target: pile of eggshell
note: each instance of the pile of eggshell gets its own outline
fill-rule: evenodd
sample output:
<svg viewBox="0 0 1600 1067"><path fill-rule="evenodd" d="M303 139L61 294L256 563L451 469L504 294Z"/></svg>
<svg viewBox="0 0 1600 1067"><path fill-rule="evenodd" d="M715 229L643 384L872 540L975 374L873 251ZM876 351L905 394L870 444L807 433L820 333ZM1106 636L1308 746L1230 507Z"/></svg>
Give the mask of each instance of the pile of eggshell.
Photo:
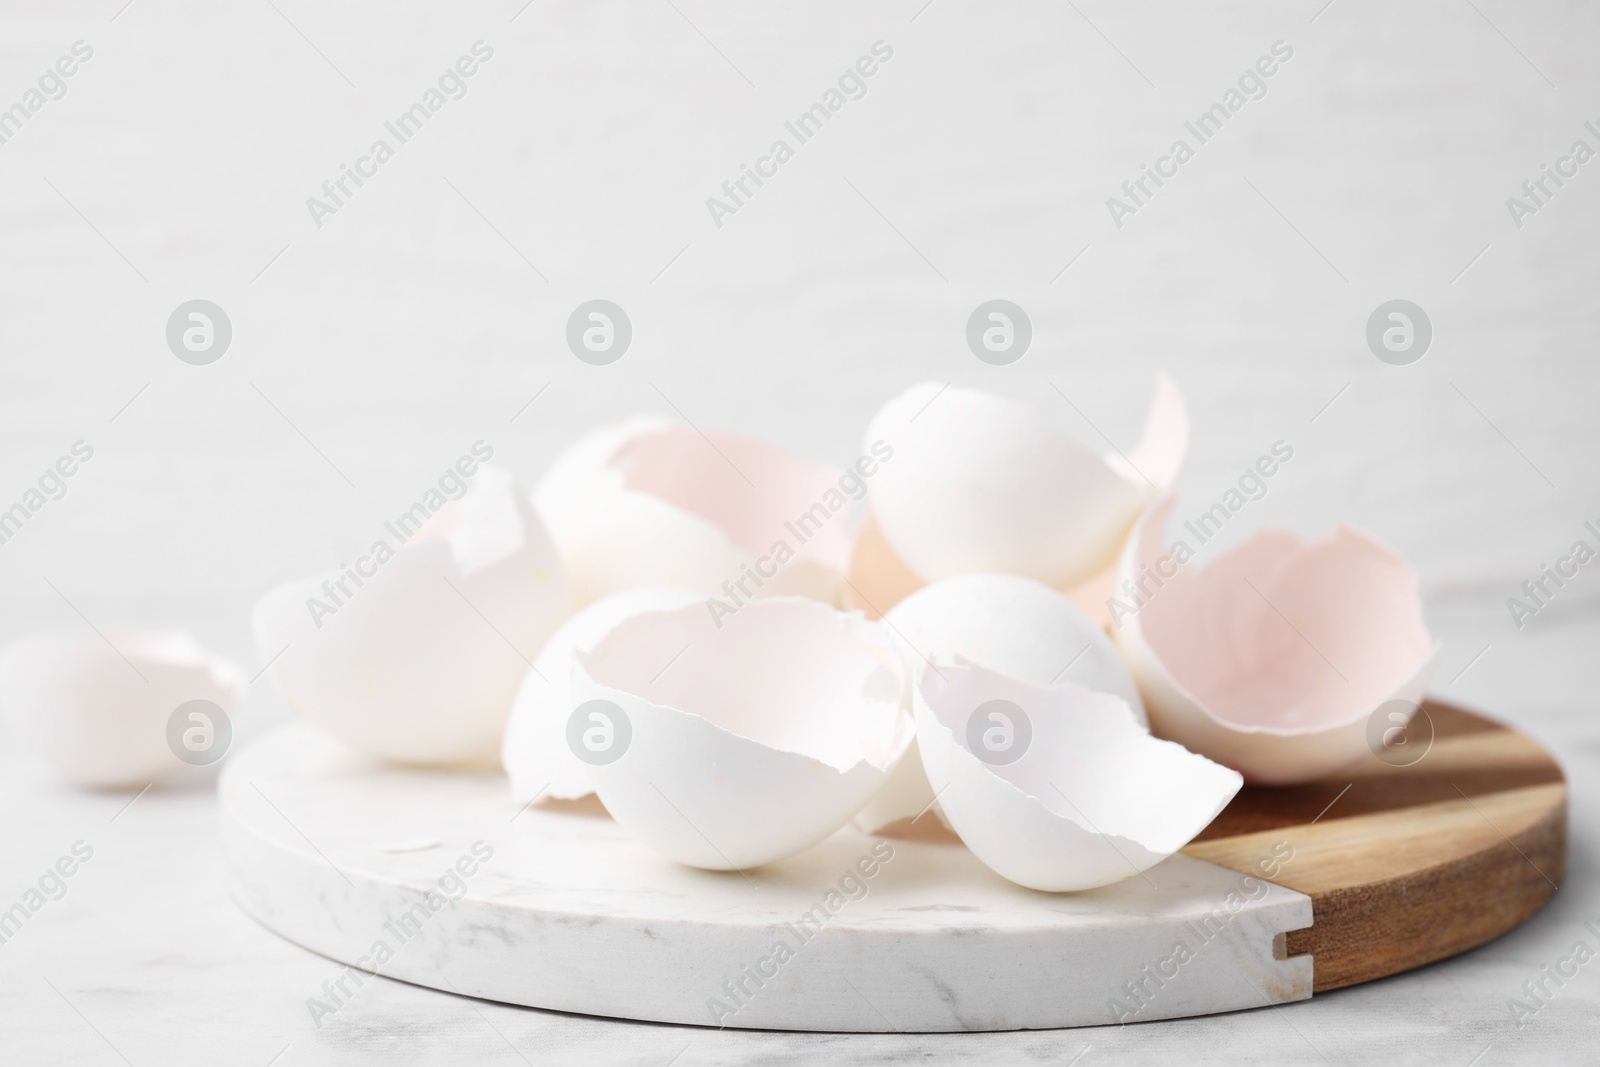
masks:
<svg viewBox="0 0 1600 1067"><path fill-rule="evenodd" d="M529 494L506 475L486 468L331 615L314 621L307 605L339 571L278 587L256 605L253 621L263 662L271 658L291 712L357 750L404 764L462 767L502 762L515 804L597 798L639 840L679 862L709 869L750 868L798 853L845 827L895 834L931 812L999 875L1030 888L1057 892L1103 886L1147 869L1190 842L1248 782L1273 786L1316 779L1367 757L1367 718L1390 700L1421 701L1433 655L1413 570L1385 546L1343 527L1309 544L1287 532L1262 531L1202 569L1162 559L1189 423L1177 389L1161 378L1138 448L1102 458L1029 405L961 388L922 384L889 401L869 424L858 463L835 471L764 441L641 418L597 430L568 447ZM103 647L18 646L0 662L0 701L82 782L136 781L162 761L148 727L188 691L169 685L118 708L88 698L118 665ZM180 641L137 647L161 682L189 670L191 687L231 709L239 679ZM580 758L572 726L584 705L621 709L622 746L614 759ZM1026 734L1014 757L981 750L991 724ZM1110 596L1134 597L1139 609L1111 623ZM985 707L1023 708L1022 722L979 717Z"/></svg>

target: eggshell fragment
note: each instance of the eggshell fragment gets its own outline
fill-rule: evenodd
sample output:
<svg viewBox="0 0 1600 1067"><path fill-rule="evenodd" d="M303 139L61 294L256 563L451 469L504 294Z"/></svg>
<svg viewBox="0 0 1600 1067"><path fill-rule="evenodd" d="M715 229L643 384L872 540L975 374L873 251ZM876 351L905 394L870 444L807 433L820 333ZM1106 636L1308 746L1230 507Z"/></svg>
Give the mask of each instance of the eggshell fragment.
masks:
<svg viewBox="0 0 1600 1067"><path fill-rule="evenodd" d="M554 459L536 484L533 493L534 504L553 537L564 561L572 558L579 547L582 527L592 497L601 486L603 472L621 447L640 434L662 430L670 425L665 419L651 415L638 415L623 421L595 428L564 448Z"/></svg>
<svg viewBox="0 0 1600 1067"><path fill-rule="evenodd" d="M911 740L912 726L904 707L906 679L902 658L882 626L800 597L755 600L718 625L702 605L636 616L617 626L579 659L573 682L574 701L609 700L626 716L630 741L619 757L591 768L597 794L615 819L647 845L684 864L711 869L743 869L782 859L820 842L842 826L883 783Z"/></svg>
<svg viewBox="0 0 1600 1067"><path fill-rule="evenodd" d="M803 595L836 606L857 520L855 501L866 491L841 485L842 472L808 461L760 439L683 427L637 429L623 438L591 473L593 484L578 507L544 505L562 526L558 538L573 578L577 602L582 605L623 589L649 586L682 588L724 598L732 607L756 596ZM584 464L573 459L556 480L562 500L578 496L567 488ZM554 495L548 478L540 499Z"/></svg>
<svg viewBox="0 0 1600 1067"><path fill-rule="evenodd" d="M1105 457L1105 461L1129 481L1163 493L1171 489L1175 484L1187 454L1190 426L1186 405L1175 383L1162 373L1156 377L1154 391L1139 444L1125 456L1114 453Z"/></svg>
<svg viewBox="0 0 1600 1067"><path fill-rule="evenodd" d="M292 713L361 751L400 762L445 765L489 762L496 756L514 694L539 647L570 610L568 586L552 540L522 491L502 472L483 467L466 495L442 508L385 560L365 567L370 573L358 583L345 571L272 591L258 604L254 621L264 661L283 651L275 670Z"/></svg>
<svg viewBox="0 0 1600 1067"><path fill-rule="evenodd" d="M567 721L577 704L572 697L571 679L577 653L588 651L620 623L642 613L669 610L706 602L702 595L682 590L649 587L618 592L591 604L566 621L543 646L517 692L506 728L501 753L514 802L525 805L541 797L570 800L593 793L589 765L578 759L567 743Z"/></svg>
<svg viewBox="0 0 1600 1067"><path fill-rule="evenodd" d="M937 659L921 671L916 712L918 739L927 773L951 826L978 858L1003 877L1029 888L1052 892L1092 889L1144 872L1184 846L1222 810L1243 785L1240 774L1148 734L1122 699L1069 684L1040 688L958 660ZM974 754L971 737L985 745L985 730L1014 730L1002 737L1022 750L1000 762Z"/></svg>
<svg viewBox="0 0 1600 1067"><path fill-rule="evenodd" d="M1367 719L1391 699L1415 705L1424 697L1435 649L1423 622L1418 577L1397 553L1344 526L1309 544L1285 531L1263 531L1201 570L1176 563L1193 551L1184 541L1165 548L1162 536L1175 503L1169 496L1142 521L1121 562L1124 608L1115 608L1114 636L1143 692L1155 732L1241 771L1251 783L1274 785L1311 781L1356 763L1368 754Z"/></svg>
<svg viewBox="0 0 1600 1067"><path fill-rule="evenodd" d="M1117 651L1103 631L1064 595L1030 579L1007 574L975 574L946 579L919 590L887 613L883 622L898 638L916 670L930 658L956 656L1031 685L1046 686L1069 680L1122 699L1140 724L1146 720L1140 695ZM916 753L911 751L896 772L893 783L863 810L856 823L871 833L901 819L918 816L933 800L934 794L914 764Z"/></svg>
<svg viewBox="0 0 1600 1067"><path fill-rule="evenodd" d="M900 558L884 537L876 519L869 515L858 534L852 549L848 567L848 579L843 596L845 606L861 611L870 619L877 619L927 583Z"/></svg>
<svg viewBox="0 0 1600 1067"><path fill-rule="evenodd" d="M976 391L932 383L917 386L886 404L868 426L867 440L889 440L895 449L895 462L885 465L873 482L872 511L885 542L913 573L929 581L966 573L1003 572L1027 576L1059 588L1069 588L1114 563L1125 536L1142 509L1175 478L1187 445L1187 417L1175 386L1160 377L1141 445L1128 456L1104 457L1074 440L1031 406Z"/></svg>
<svg viewBox="0 0 1600 1067"><path fill-rule="evenodd" d="M240 669L205 652L190 635L180 632L111 633L107 640L34 637L12 644L0 657L0 704L10 725L72 783L93 787L143 786L183 766L168 742L168 724L176 708L192 700L210 701L226 714L233 713L246 685Z"/></svg>

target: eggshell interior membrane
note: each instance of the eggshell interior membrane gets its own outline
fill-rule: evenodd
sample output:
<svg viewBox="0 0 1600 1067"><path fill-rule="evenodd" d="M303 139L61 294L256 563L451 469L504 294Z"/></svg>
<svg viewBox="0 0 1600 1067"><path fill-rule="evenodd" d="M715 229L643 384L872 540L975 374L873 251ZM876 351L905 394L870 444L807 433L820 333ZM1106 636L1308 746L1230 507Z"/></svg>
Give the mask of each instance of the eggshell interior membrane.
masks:
<svg viewBox="0 0 1600 1067"><path fill-rule="evenodd" d="M12 728L72 783L95 787L143 786L181 767L167 740L168 721L178 706L191 700L209 700L227 713L233 712L246 684L239 668L208 655L189 634L178 632L125 632L102 639L30 638L8 647L0 658L0 706Z"/></svg>
<svg viewBox="0 0 1600 1067"><path fill-rule="evenodd" d="M517 691L506 727L501 753L514 802L524 805L541 797L571 800L593 793L589 765L578 759L567 744L567 722L576 704L572 698L572 675L577 652L587 651L618 624L635 615L704 603L704 596L688 591L652 587L622 591L591 604L566 621L543 646Z"/></svg>
<svg viewBox="0 0 1600 1067"><path fill-rule="evenodd" d="M843 825L883 783L911 740L912 726L904 708L906 678L903 661L883 627L808 599L785 597L756 600L718 623L703 605L635 616L616 626L587 653L578 653L573 698L578 704L597 698L613 701L627 716L632 738L621 757L591 769L596 792L616 820L650 847L685 864L714 869L746 868L778 860L818 843Z"/></svg>
<svg viewBox="0 0 1600 1067"><path fill-rule="evenodd" d="M522 493L503 472L484 467L465 496L439 510L390 559L366 567L374 572L358 584L337 574L293 583L270 593L258 604L254 621L264 658L277 654L280 639L288 644L275 669L292 713L361 751L400 762L447 765L490 762L497 754L512 699L533 655L570 609L568 588L553 541Z"/></svg>
<svg viewBox="0 0 1600 1067"><path fill-rule="evenodd" d="M1342 527L1311 543L1285 531L1263 531L1203 569L1176 565L1180 542L1166 547L1161 536L1175 505L1168 497L1143 521L1123 561L1123 582L1134 582L1135 599L1124 584L1118 593L1137 613L1118 611L1115 632L1144 691L1156 731L1243 771L1252 782L1283 783L1316 778L1359 760L1367 752L1366 719L1388 700L1421 701L1435 648L1423 623L1417 575L1398 555L1372 539Z"/></svg>
<svg viewBox="0 0 1600 1067"><path fill-rule="evenodd" d="M912 572L928 581L974 572L1005 572L1030 577L1055 587L1070 587L1114 563L1127 532L1143 507L1175 477L1187 445L1187 418L1175 387L1162 377L1140 447L1133 454L1138 466L1119 456L1115 464L1073 439L1027 404L940 383L922 383L888 402L871 421L866 440L886 440L895 450L893 462L886 463L873 482L872 510L885 541Z"/></svg>
<svg viewBox="0 0 1600 1067"><path fill-rule="evenodd" d="M1001 876L1026 887L1051 892L1089 889L1111 884L1149 869L1190 842L1227 804L1243 785L1240 774L1147 733L1121 698L1070 684L1039 688L959 660L936 658L920 675L916 713L918 737L927 773L951 826L979 859ZM969 745L969 722L976 712L983 726L998 725L983 708L995 699L1011 702L1031 724L1031 736L1014 762L997 764L978 759ZM1011 722L1013 743L1021 743L1020 723Z"/></svg>
<svg viewBox="0 0 1600 1067"><path fill-rule="evenodd" d="M1006 574L972 574L943 580L917 591L886 614L884 623L900 642L915 672L931 657L956 656L1029 684L1044 686L1072 681L1122 699L1140 724L1145 722L1144 707L1136 686L1117 651L1098 625L1061 593L1030 579ZM914 752L908 754L888 787L862 811L857 824L870 832L918 815L933 801L934 793L916 765Z"/></svg>
<svg viewBox="0 0 1600 1067"><path fill-rule="evenodd" d="M579 516L569 555L581 602L640 585L672 586L724 597L735 605L758 595L804 595L835 605L858 521L856 499L865 494L865 484L841 486L842 472L802 459L771 443L738 435L668 427L634 433L611 454Z"/></svg>

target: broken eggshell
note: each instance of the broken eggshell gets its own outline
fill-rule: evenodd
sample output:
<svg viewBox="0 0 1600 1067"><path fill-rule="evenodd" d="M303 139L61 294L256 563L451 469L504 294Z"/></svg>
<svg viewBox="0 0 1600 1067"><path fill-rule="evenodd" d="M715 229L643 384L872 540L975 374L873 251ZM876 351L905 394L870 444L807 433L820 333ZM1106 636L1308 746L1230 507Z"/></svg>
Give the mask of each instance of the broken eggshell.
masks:
<svg viewBox="0 0 1600 1067"><path fill-rule="evenodd" d="M968 389L924 382L886 403L869 425L867 439L891 442L895 457L874 479L872 497L873 537L855 550L861 559L852 573L868 600L886 610L906 584L907 573L925 582L980 571L1023 575L1064 590L1091 580L1115 563L1123 541L1140 512L1175 480L1187 448L1188 418L1180 395L1170 379L1159 375L1140 445L1127 455L1103 456L1073 439L1027 404Z"/></svg>
<svg viewBox="0 0 1600 1067"><path fill-rule="evenodd" d="M624 589L653 586L690 589L737 605L753 596L800 595L836 606L857 522L854 504L865 492L865 483L754 437L634 422L582 440L579 454L563 454L536 494L555 527L580 606Z"/></svg>
<svg viewBox="0 0 1600 1067"><path fill-rule="evenodd" d="M929 779L952 828L979 859L1002 877L1029 888L1050 892L1092 889L1144 872L1183 847L1216 817L1243 785L1240 774L1148 733L1123 699L1073 684L1036 687L961 660L937 657L920 672L916 710L918 742Z"/></svg>
<svg viewBox="0 0 1600 1067"><path fill-rule="evenodd" d="M573 701L571 683L576 654L588 651L602 638L625 620L646 612L670 610L693 604L704 605L705 597L690 591L650 587L618 592L585 607L565 622L541 649L516 694L507 724L501 751L502 764L507 773L513 800L522 806L542 797L565 800L579 799L594 792L588 765L577 757L567 743L568 720L577 704Z"/></svg>
<svg viewBox="0 0 1600 1067"><path fill-rule="evenodd" d="M1186 565L1194 549L1181 539L1167 548L1162 537L1176 501L1169 497L1150 510L1124 552L1112 632L1143 692L1154 732L1241 771L1252 784L1281 785L1315 780L1358 762L1369 753L1368 717L1392 699L1414 708L1424 697L1435 649L1424 624L1417 574L1396 552L1344 526L1311 543L1285 531L1261 531L1202 570Z"/></svg>
<svg viewBox="0 0 1600 1067"><path fill-rule="evenodd" d="M78 785L106 788L147 784L183 766L168 742L169 721L177 708L192 700L206 700L231 715L242 696L246 683L240 669L205 652L190 635L180 632L112 632L106 640L36 637L10 645L0 657L0 704L10 725L67 779Z"/></svg>
<svg viewBox="0 0 1600 1067"><path fill-rule="evenodd" d="M913 728L905 708L906 666L883 626L804 598L780 597L751 601L731 617L714 620L704 604L636 616L619 624L587 653L579 653L573 679L573 701L606 700L623 713L626 725L607 723L627 747L591 769L596 792L612 816L644 843L683 864L710 869L744 869L786 858L827 838L848 821L883 783L910 742Z"/></svg>
<svg viewBox="0 0 1600 1067"><path fill-rule="evenodd" d="M630 440L643 433L664 430L670 425L665 419L651 415L638 415L623 421L597 427L563 448L546 469L533 489L534 505L553 537L564 560L572 558L579 548L581 527L590 497L600 483L602 473L618 450Z"/></svg>
<svg viewBox="0 0 1600 1067"><path fill-rule="evenodd" d="M946 579L918 590L887 613L883 621L900 642L914 668L920 669L927 657L958 655L971 662L1031 685L1046 686L1065 680L1121 698L1142 725L1146 718L1138 691L1117 651L1100 627L1065 595L1034 580L1008 574L975 574ZM922 813L933 802L934 794L913 750L902 761L889 783L860 813L856 823L869 833Z"/></svg>
<svg viewBox="0 0 1600 1067"><path fill-rule="evenodd" d="M263 661L281 655L275 669L291 713L362 752L405 763L447 765L490 762L497 754L512 700L534 654L569 611L568 586L553 541L523 493L504 472L485 467L463 497L446 504L396 549L388 543L329 576L294 582L269 592L258 604L253 619Z"/></svg>

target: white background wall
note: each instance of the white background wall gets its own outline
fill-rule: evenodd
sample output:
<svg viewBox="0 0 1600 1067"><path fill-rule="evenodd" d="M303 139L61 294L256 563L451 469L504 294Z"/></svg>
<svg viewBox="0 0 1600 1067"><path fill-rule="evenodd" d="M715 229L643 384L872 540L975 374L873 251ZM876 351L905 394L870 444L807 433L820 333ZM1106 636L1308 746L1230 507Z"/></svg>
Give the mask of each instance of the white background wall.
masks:
<svg viewBox="0 0 1600 1067"><path fill-rule="evenodd" d="M0 497L9 502L78 437L97 457L0 555L5 632L80 624L40 579L46 575L101 626L202 619L214 644L243 653L241 621L252 598L275 580L338 562L479 436L528 476L582 428L642 409L674 416L651 382L696 423L767 434L813 456L848 462L876 405L914 381L936 378L1031 397L1091 443L1101 442L1046 383L1052 381L1123 448L1135 440L1154 372L1172 373L1193 405L1194 441L1179 512L1211 500L1274 439L1292 440L1298 456L1250 518L1315 533L1337 520L1374 532L1414 558L1434 590L1474 582L1502 597L1598 517L1595 394L1600 160L1518 231L1503 202L1519 185L1600 119L1600 74L1591 59L1600 13L1580 5L1482 7L1522 55L1468 4L1336 5L1320 16L1274 4L1174 8L1153 19L1114 7L1030 5L897 5L680 5L726 60L667 3L557 3L430 6L278 6L327 59L266 3L219 6L140 0L110 24L98 8L14 7L0 49L7 105L79 38L95 56L0 152L6 246L0 302ZM868 86L738 214L716 229L703 203L880 38L896 51ZM1140 213L1116 230L1104 202L1281 38L1295 57ZM315 229L305 203L481 37L495 57L344 209ZM566 314L594 294L622 303L637 327L633 351L610 368L581 365L561 343ZM980 365L962 340L967 314L992 295L1022 303L1037 328L1033 351L1009 369ZM1393 296L1418 301L1436 324L1433 350L1410 368L1381 365L1363 343L1367 314ZM216 300L234 320L233 350L209 368L180 364L163 344L167 314L194 296ZM263 393L356 485L353 490L262 398ZM550 390L513 425L507 420L547 382Z"/></svg>

